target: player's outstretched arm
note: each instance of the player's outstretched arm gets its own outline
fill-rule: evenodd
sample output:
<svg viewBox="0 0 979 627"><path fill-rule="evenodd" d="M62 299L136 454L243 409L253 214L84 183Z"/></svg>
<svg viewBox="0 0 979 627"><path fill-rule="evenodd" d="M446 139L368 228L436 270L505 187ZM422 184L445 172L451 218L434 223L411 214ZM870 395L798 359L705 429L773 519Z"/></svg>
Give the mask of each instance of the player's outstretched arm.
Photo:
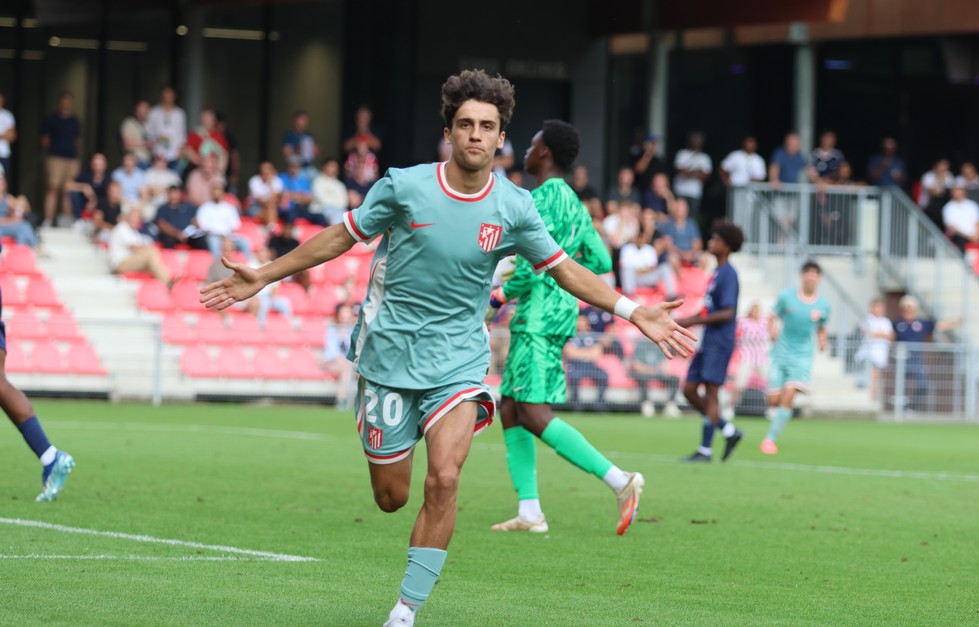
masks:
<svg viewBox="0 0 979 627"><path fill-rule="evenodd" d="M692 331L680 327L670 316L671 311L682 305L682 300L662 303L653 307L639 307L613 290L594 274L569 258L547 271L561 287L581 300L609 312L625 317L637 327L644 335L657 344L668 359L675 353L685 357L695 352L692 341L696 340L696 336ZM620 311L617 305L623 300L625 307Z"/></svg>
<svg viewBox="0 0 979 627"><path fill-rule="evenodd" d="M336 224L322 231L287 254L258 269L252 268L243 263L235 263L223 257L221 262L235 273L224 280L212 283L202 288L200 302L209 308L223 310L235 303L248 299L270 283L281 280L298 272L331 260L348 251L356 242L343 224Z"/></svg>

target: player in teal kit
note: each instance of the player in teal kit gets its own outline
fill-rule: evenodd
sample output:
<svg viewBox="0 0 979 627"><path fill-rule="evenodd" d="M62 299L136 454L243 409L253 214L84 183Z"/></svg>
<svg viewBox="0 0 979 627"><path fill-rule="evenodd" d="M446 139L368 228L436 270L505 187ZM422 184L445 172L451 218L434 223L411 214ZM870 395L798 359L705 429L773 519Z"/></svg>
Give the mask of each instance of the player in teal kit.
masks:
<svg viewBox="0 0 979 627"><path fill-rule="evenodd" d="M492 530L546 533L548 525L541 509L538 490L535 436L571 463L605 482L616 494L618 505L617 534L624 535L634 519L644 481L641 473L623 471L604 456L576 429L553 414L551 405L566 402L566 390L562 351L569 338L575 335L579 308L577 299L562 289L548 276L535 274L526 259L518 259L511 279L492 293L491 305L498 306L510 299L520 299L510 324L511 341L500 389L501 394L500 413L507 453L508 470L519 500L517 516L492 526ZM548 231L563 250L593 272L603 274L611 269L611 257L603 241L594 228L588 211L563 176L579 153L580 141L578 132L570 123L548 119L533 139L525 157L525 170L536 177L538 186L532 193L534 203Z"/></svg>
<svg viewBox="0 0 979 627"><path fill-rule="evenodd" d="M774 410L769 430L760 447L763 453L773 455L779 451L774 442L791 418L794 397L797 392L808 393L814 353L814 334L820 351L825 350L827 344L826 325L830 312L829 302L817 292L821 276L821 267L813 261L807 261L802 267L802 281L800 289L786 288L779 293L774 309L774 315L770 320L770 328L774 344L771 351L768 402L770 410ZM779 333L776 317L781 320L781 329Z"/></svg>
<svg viewBox="0 0 979 627"><path fill-rule="evenodd" d="M342 255L357 242L383 237L373 263L369 290L352 337L351 353L361 378L356 415L377 505L388 513L402 508L408 501L414 445L424 437L429 456L423 502L410 538L407 567L398 600L385 625L410 625L438 579L455 526L459 474L471 447L473 433L489 425L495 408L491 395L482 382L489 365L489 337L483 321L494 271L500 258L515 253L527 259L537 273L547 271L561 286L586 302L629 319L667 354L690 352L692 335L668 318L678 302L645 309L625 299L565 254L547 232L527 192L492 174L494 151L502 147L514 104L511 83L480 71L465 71L449 78L442 88L444 135L453 148L449 162L389 171L369 192L361 206L345 215L344 222L326 229L288 254L258 269L222 259L235 274L203 288L201 302L220 311L255 294L267 284Z"/></svg>

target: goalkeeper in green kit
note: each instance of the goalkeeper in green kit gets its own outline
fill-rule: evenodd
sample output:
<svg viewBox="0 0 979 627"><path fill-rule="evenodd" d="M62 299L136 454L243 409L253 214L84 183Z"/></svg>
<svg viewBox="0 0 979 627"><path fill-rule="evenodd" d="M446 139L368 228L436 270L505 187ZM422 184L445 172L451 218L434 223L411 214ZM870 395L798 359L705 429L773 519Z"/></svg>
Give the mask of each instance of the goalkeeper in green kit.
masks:
<svg viewBox="0 0 979 627"><path fill-rule="evenodd" d="M498 307L510 299L520 299L510 324L511 341L500 390L502 398L499 408L507 451L507 464L519 501L517 517L492 526L492 530L546 532L548 525L541 508L538 491L535 436L554 449L561 457L602 480L616 493L619 511L617 534L623 535L634 519L644 482L642 474L624 472L593 447L579 431L553 414L551 405L566 402L566 387L562 359L563 346L576 332L578 300L545 274L535 274L530 264L522 257L517 260L512 278L491 293L491 306ZM603 274L611 270L611 257L574 190L565 181L563 176L578 155L580 142L577 130L565 121L546 120L525 155L525 170L536 177L538 186L531 195L548 232L568 255L596 274Z"/></svg>

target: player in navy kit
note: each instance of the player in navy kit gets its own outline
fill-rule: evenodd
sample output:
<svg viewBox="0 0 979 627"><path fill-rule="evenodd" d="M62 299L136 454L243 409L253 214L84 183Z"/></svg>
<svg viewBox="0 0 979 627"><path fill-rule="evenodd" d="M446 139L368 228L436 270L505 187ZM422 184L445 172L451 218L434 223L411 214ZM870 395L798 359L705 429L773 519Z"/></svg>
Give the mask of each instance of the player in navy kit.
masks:
<svg viewBox="0 0 979 627"><path fill-rule="evenodd" d="M676 321L682 326L704 325L705 329L700 347L691 362L683 391L686 398L703 417L701 444L695 452L683 460L693 462L711 462L714 431L719 428L726 440L722 461L728 459L744 434L731 423L721 418L718 397L719 390L726 380L729 363L735 346L736 317L739 292L739 284L737 272L728 260L729 255L739 250L745 238L740 227L726 220L720 220L714 224L706 249L717 258L717 266L710 281L704 301L704 308L701 314ZM705 393L699 392L702 384Z"/></svg>

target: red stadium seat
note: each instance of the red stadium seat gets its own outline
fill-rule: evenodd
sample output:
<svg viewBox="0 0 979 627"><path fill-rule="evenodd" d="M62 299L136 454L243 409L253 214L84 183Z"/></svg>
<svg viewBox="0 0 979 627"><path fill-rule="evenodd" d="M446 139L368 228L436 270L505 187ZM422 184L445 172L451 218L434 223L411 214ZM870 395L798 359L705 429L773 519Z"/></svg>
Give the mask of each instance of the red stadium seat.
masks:
<svg viewBox="0 0 979 627"><path fill-rule="evenodd" d="M32 278L28 284L25 293L25 298L29 304L35 307L44 307L60 309L63 306L51 282L45 278L38 276Z"/></svg>
<svg viewBox="0 0 979 627"><path fill-rule="evenodd" d="M174 285L170 293L171 298L174 308L181 311L202 312L206 309L200 301L201 296L199 283L195 280L188 279L180 281Z"/></svg>
<svg viewBox="0 0 979 627"><path fill-rule="evenodd" d="M172 249L160 249L161 258L168 271L172 277L178 277L183 275L185 266L185 252Z"/></svg>
<svg viewBox="0 0 979 627"><path fill-rule="evenodd" d="M235 341L234 335L229 331L222 316L214 313L205 313L198 316L197 322L195 328L198 342L214 345L229 344Z"/></svg>
<svg viewBox="0 0 979 627"><path fill-rule="evenodd" d="M279 354L278 350L272 347L264 347L256 350L254 357L254 372L256 377L267 379L283 380L292 378L291 371L291 359L287 362L283 360Z"/></svg>
<svg viewBox="0 0 979 627"><path fill-rule="evenodd" d="M195 330L188 322L184 315L173 313L165 315L162 324L162 336L164 342L172 344L189 344L197 341L197 335Z"/></svg>
<svg viewBox="0 0 979 627"><path fill-rule="evenodd" d="M2 260L3 267L6 272L17 275L36 275L40 274L36 266L36 257L33 249L28 246L15 244L7 248L6 247Z"/></svg>
<svg viewBox="0 0 979 627"><path fill-rule="evenodd" d="M341 285L347 278L355 276L359 264L351 265L347 263L347 255L321 265L319 272L319 280L313 283L324 283L330 285Z"/></svg>
<svg viewBox="0 0 979 627"><path fill-rule="evenodd" d="M71 345L68 351L67 360L68 368L72 374L95 375L105 376L107 372L101 363L93 347L87 343L77 343Z"/></svg>
<svg viewBox="0 0 979 627"><path fill-rule="evenodd" d="M184 269L183 276L187 279L195 281L203 281L206 277L211 266L214 262L214 258L208 250L190 250L187 254L186 264Z"/></svg>
<svg viewBox="0 0 979 627"><path fill-rule="evenodd" d="M239 348L235 346L223 346L219 354L217 361L217 376L224 378L242 378L246 379L255 377L255 373L251 363L246 357L243 351Z"/></svg>
<svg viewBox="0 0 979 627"><path fill-rule="evenodd" d="M218 377L217 368L208 352L204 347L198 346L188 346L183 350L180 360L180 370L182 374L192 377Z"/></svg>
<svg viewBox="0 0 979 627"><path fill-rule="evenodd" d="M36 342L31 353L31 371L46 374L67 374L70 372L57 345L50 341Z"/></svg>
<svg viewBox="0 0 979 627"><path fill-rule="evenodd" d="M269 315L266 319L264 331L265 339L270 345L277 346L297 346L302 344L302 338L293 325L291 320L279 315Z"/></svg>
<svg viewBox="0 0 979 627"><path fill-rule="evenodd" d="M604 370L608 375L610 388L629 389L636 387L635 383L628 375L622 362L617 356L605 354L600 357L595 363Z"/></svg>
<svg viewBox="0 0 979 627"><path fill-rule="evenodd" d="M172 311L174 307L170 294L165 285L156 281L145 281L140 284L137 294L137 305L141 308L149 311L160 312L165 312Z"/></svg>
<svg viewBox="0 0 979 627"><path fill-rule="evenodd" d="M3 305L16 306L24 306L27 302L15 276L11 275L0 275L0 296L2 296Z"/></svg>
<svg viewBox="0 0 979 627"><path fill-rule="evenodd" d="M319 317L310 317L308 316L302 319L302 325L299 330L300 341L303 346L320 348L324 346L325 338L325 323L323 319Z"/></svg>
<svg viewBox="0 0 979 627"><path fill-rule="evenodd" d="M31 370L27 357L23 348L19 342L7 342L6 355L4 368L6 372L17 373L29 373Z"/></svg>
<svg viewBox="0 0 979 627"><path fill-rule="evenodd" d="M8 322L8 332L14 337L18 339L22 339L43 340L48 338L48 330L33 310L25 310L18 313L14 319Z"/></svg>
<svg viewBox="0 0 979 627"><path fill-rule="evenodd" d="M292 351L287 360L290 371L291 378L303 380L323 380L328 377L321 367L319 361L314 353L309 348L297 348Z"/></svg>
<svg viewBox="0 0 979 627"><path fill-rule="evenodd" d="M308 296L303 287L297 283L289 281L283 281L276 292L276 296L289 299L292 306L292 313L299 316L304 315L312 311Z"/></svg>
<svg viewBox="0 0 979 627"><path fill-rule="evenodd" d="M258 322L256 317L248 313L240 312L228 317L230 324L230 333L233 343L242 346L257 346L267 344L266 336L263 330L259 328Z"/></svg>
<svg viewBox="0 0 979 627"><path fill-rule="evenodd" d="M336 310L336 306L339 300L333 287L325 285L313 287L310 302L312 312L323 316L334 317Z"/></svg>
<svg viewBox="0 0 979 627"><path fill-rule="evenodd" d="M236 234L246 239L249 243L252 251L257 251L265 245L266 239L266 235L261 226L250 220L243 220L241 225Z"/></svg>
<svg viewBox="0 0 979 627"><path fill-rule="evenodd" d="M46 322L46 328L49 335L53 339L72 342L76 342L84 339L72 314L66 311L51 311Z"/></svg>
<svg viewBox="0 0 979 627"><path fill-rule="evenodd" d="M705 295L710 275L701 269L693 267L684 267L679 277L678 288L680 293L688 299L695 296L700 297Z"/></svg>

